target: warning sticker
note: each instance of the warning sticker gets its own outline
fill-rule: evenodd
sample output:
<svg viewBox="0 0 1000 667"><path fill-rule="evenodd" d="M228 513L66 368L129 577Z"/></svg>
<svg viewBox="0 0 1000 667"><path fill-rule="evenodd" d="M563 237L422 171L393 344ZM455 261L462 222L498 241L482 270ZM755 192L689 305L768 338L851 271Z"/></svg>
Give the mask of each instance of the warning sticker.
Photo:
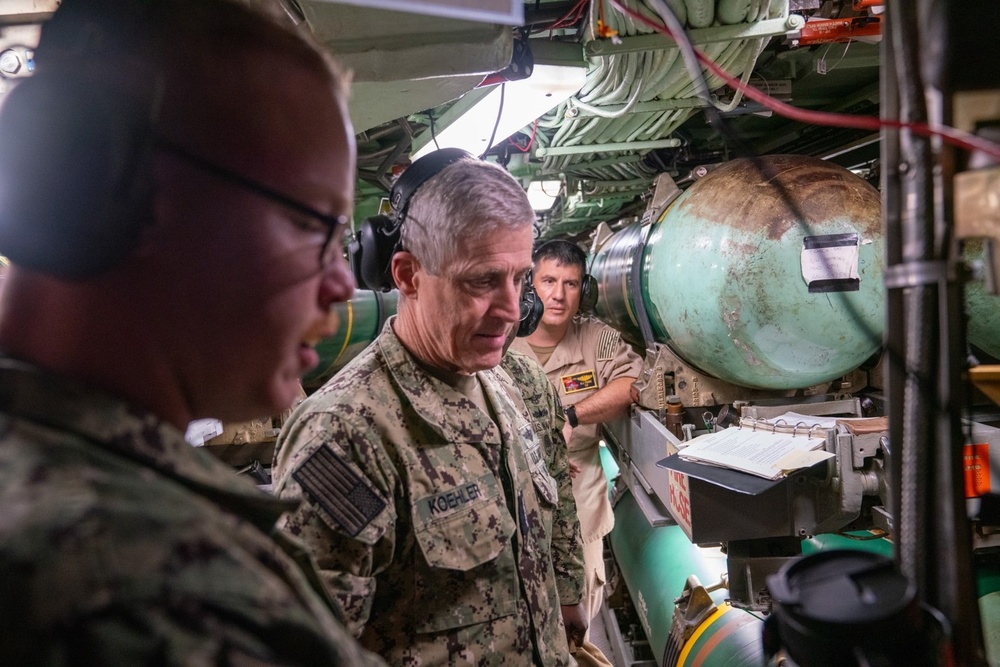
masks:
<svg viewBox="0 0 1000 667"><path fill-rule="evenodd" d="M669 492L668 509L671 515L688 537L692 539L692 524L690 494L688 475L672 470L668 470L669 476L668 484Z"/></svg>
<svg viewBox="0 0 1000 667"><path fill-rule="evenodd" d="M963 463L965 480L966 498L974 498L990 493L991 488L990 479L989 456L989 444L971 444L964 447Z"/></svg>
<svg viewBox="0 0 1000 667"><path fill-rule="evenodd" d="M845 233L804 237L801 256L801 268L803 277L810 293L817 293L841 291L858 291L860 286L859 265L859 236L854 233Z"/></svg>

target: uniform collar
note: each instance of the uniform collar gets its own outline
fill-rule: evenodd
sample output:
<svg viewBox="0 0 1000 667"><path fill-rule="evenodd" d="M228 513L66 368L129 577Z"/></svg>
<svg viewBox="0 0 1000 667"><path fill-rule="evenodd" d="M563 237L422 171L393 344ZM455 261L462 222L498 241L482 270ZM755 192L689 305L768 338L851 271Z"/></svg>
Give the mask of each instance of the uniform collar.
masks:
<svg viewBox="0 0 1000 667"><path fill-rule="evenodd" d="M580 335L581 321L575 317L570 323L563 337L543 367L546 372L554 371L570 365L583 363L585 359ZM538 362L537 357L525 339L516 339L511 348L527 354Z"/></svg>
<svg viewBox="0 0 1000 667"><path fill-rule="evenodd" d="M496 412L500 427L474 403L452 387L434 377L419 365L397 337L392 327L397 316L393 316L386 323L376 343L392 381L421 418L447 442L483 443L490 445L501 445L501 431L512 428L509 411L513 408L510 400L499 387L502 381L495 369L477 372L485 396Z"/></svg>
<svg viewBox="0 0 1000 667"><path fill-rule="evenodd" d="M0 411L51 428L71 433L92 443L92 447L124 457L158 472L230 509L236 510L268 533L280 515L294 507L259 490L249 479L237 476L233 470L208 453L188 444L180 431L151 413L89 386L47 373L32 365L0 356Z"/></svg>

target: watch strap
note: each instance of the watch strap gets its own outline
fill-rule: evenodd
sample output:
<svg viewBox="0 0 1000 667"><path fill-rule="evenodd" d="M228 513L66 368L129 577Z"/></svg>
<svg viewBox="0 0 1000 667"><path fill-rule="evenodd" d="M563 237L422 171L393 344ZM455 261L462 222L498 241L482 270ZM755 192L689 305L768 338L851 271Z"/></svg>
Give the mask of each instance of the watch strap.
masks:
<svg viewBox="0 0 1000 667"><path fill-rule="evenodd" d="M579 424L578 418L576 412L575 405L571 405L565 408L565 412L567 420L572 428L576 428Z"/></svg>

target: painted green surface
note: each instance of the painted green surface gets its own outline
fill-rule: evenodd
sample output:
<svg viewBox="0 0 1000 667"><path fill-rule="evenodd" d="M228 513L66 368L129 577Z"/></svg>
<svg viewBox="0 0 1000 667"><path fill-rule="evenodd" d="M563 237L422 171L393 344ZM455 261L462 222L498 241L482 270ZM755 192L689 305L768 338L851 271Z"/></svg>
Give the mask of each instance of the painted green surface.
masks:
<svg viewBox="0 0 1000 667"><path fill-rule="evenodd" d="M987 662L993 667L1000 665L1000 592L991 592L979 598L979 608L982 621L984 642L986 650Z"/></svg>
<svg viewBox="0 0 1000 667"><path fill-rule="evenodd" d="M719 551L694 547L678 526L652 528L629 493L615 507L616 525L610 536L615 558L638 611L648 639L658 661L662 658L668 640L674 607L673 601L682 591L687 575L695 574L704 585L713 584L726 569L726 559ZM680 665L728 666L763 665L759 622L749 622L743 612L734 610L717 619L689 643L687 657ZM993 667L1000 667L1000 565L980 565L977 574L979 605L988 662ZM874 552L889 558L893 558L893 544L885 538L864 539L871 535L866 531L813 536L802 541L803 555L831 549L854 549ZM617 473L617 466L608 452L602 449L602 461L610 480ZM727 591L712 592L713 601L721 605Z"/></svg>
<svg viewBox="0 0 1000 667"><path fill-rule="evenodd" d="M972 281L965 284L965 297L967 321L967 336L970 343L994 358L1000 360L1000 296L988 293L982 281ZM984 262L984 269L989 269L981 240L974 240L965 242L964 259L968 262Z"/></svg>
<svg viewBox="0 0 1000 667"><path fill-rule="evenodd" d="M398 292L378 293L368 290L356 290L353 298L349 301L334 305L338 326L335 334L319 342L316 347L320 357L320 362L317 367L303 377L303 385L308 392L318 388L364 349L378 335L385 320L396 312Z"/></svg>
<svg viewBox="0 0 1000 667"><path fill-rule="evenodd" d="M762 637L762 624L759 618L743 610L733 609L717 618L697 636L693 636L686 646L687 652L678 663L678 667L710 666L719 667L759 667L764 664Z"/></svg>
<svg viewBox="0 0 1000 667"><path fill-rule="evenodd" d="M656 339L669 345L683 360L707 374L740 386L768 389L800 389L831 380L855 369L880 349L884 327L884 248L878 192L853 173L820 160L801 156L768 156L760 158L762 166L744 159L725 163L697 182L672 203L651 233L642 253L631 260L642 262L640 292ZM802 270L803 239L857 233L857 274L860 280L858 291L810 292ZM605 262L600 255L605 252L623 254L612 238L597 254L594 271L601 285L622 286L620 274L631 271L631 262ZM608 298L616 299L618 311L625 305L614 288ZM637 237L635 231L623 230L632 245ZM626 283L633 299L635 285ZM619 276L601 274L616 271Z"/></svg>
<svg viewBox="0 0 1000 667"><path fill-rule="evenodd" d="M717 583L726 571L726 556L717 548L703 549L693 545L678 526L651 528L631 494L626 494L615 507L615 527L609 536L614 555L638 613L652 650L658 661L663 657L668 641L674 607L674 599L680 595L689 576L694 574L705 587ZM713 601L722 605L726 590L712 592Z"/></svg>
<svg viewBox="0 0 1000 667"><path fill-rule="evenodd" d="M872 534L866 531L853 531L848 533L838 534L824 534L811 537L802 541L802 554L806 555L820 551L835 549L854 549L872 552L888 558L893 558L893 546L891 541L882 537L873 538Z"/></svg>

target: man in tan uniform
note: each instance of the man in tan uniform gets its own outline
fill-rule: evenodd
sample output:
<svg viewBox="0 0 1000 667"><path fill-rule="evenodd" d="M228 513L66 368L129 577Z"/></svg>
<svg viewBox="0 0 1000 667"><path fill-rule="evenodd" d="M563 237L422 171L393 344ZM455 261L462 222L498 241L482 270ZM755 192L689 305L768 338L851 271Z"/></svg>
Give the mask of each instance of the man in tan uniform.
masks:
<svg viewBox="0 0 1000 667"><path fill-rule="evenodd" d="M0 312L0 636L0 665L384 665L361 647L341 624L314 571L298 566L303 548L275 531L275 522L288 507L183 438L188 422L205 416L237 421L289 408L298 391L298 377L318 362L313 343L334 331L328 316L332 303L350 298L354 287L339 247L353 198L354 146L341 79L317 44L280 22L241 3L206 0L65 0L42 31L35 73L7 93L0 117L0 251L11 259Z"/></svg>
<svg viewBox="0 0 1000 667"><path fill-rule="evenodd" d="M603 585L606 579L603 555L603 538L614 526L614 516L608 497L607 483L600 460L599 441L599 423L625 415L631 401L630 386L641 370L641 359L615 330L596 320L576 317L579 312L587 259L580 248L566 241L551 241L540 246L534 253L532 281L545 309L541 322L532 335L515 341L512 348L531 355L541 363L549 380L557 388L566 411L567 423L564 432L568 445L570 460L579 466L580 471L572 480L584 545L584 558L586 570L588 621L598 612L603 600Z"/></svg>
<svg viewBox="0 0 1000 667"><path fill-rule="evenodd" d="M300 509L288 516L284 529L306 541L318 562L324 582L343 607L349 626L366 646L396 665L572 665L558 598L545 512L559 509L558 489L543 456L527 456L538 447L516 384L498 366L509 331L519 323L521 285L531 266L533 212L519 184L498 166L440 151L417 161L403 174L390 196L400 240L387 251L392 280L399 290L398 311L371 345L298 408L280 435L273 470L275 491L283 497L304 498Z"/></svg>

